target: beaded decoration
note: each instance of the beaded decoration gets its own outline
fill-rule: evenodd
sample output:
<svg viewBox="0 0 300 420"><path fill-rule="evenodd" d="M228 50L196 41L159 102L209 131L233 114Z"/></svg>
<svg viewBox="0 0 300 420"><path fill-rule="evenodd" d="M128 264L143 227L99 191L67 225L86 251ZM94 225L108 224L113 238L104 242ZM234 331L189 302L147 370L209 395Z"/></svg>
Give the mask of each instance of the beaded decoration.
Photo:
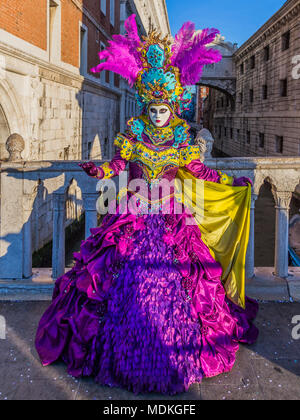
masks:
<svg viewBox="0 0 300 420"><path fill-rule="evenodd" d="M102 165L101 166L102 170L103 168L104 174L104 175L102 179L109 179L113 177L115 173L114 172L110 166L109 167L109 162L107 162Z"/></svg>
<svg viewBox="0 0 300 420"><path fill-rule="evenodd" d="M165 127L156 127L152 124L150 124L148 116L143 115L137 118L133 118L128 121L129 133L132 137L136 137L137 140L142 142L143 140L142 134L144 134L151 140L152 144L157 145L162 145L173 140L174 140L173 147L177 148L184 144L189 144L190 138L189 132L190 126L183 120L175 116L172 119L169 125Z"/></svg>
<svg viewBox="0 0 300 420"><path fill-rule="evenodd" d="M122 157L133 162L137 162L141 165L146 180L150 181L153 179L160 178L171 168L188 165L192 160L200 159L200 151L199 146L189 146L179 149L173 147L165 148L158 148L160 147L153 148L145 143L137 142L136 143L122 135L119 135L115 140L114 145L120 148Z"/></svg>
<svg viewBox="0 0 300 420"><path fill-rule="evenodd" d="M150 139L153 144L157 145L161 145L171 141L174 139L174 132L171 126L164 127L160 128L155 126L151 124L148 124L145 128L144 132L146 136Z"/></svg>
<svg viewBox="0 0 300 420"><path fill-rule="evenodd" d="M220 184L228 185L232 186L234 181L234 177L230 176L227 174L221 171L218 171L218 175L220 176L220 181L219 179Z"/></svg>
<svg viewBox="0 0 300 420"><path fill-rule="evenodd" d="M171 43L167 36L162 40L160 34L153 32L145 39L145 43L137 50L141 54L141 58L143 69L139 73L135 85L137 91L136 96L138 104L142 110L150 103L157 103L168 102L174 110L180 112L180 101L183 94L188 95L181 84L180 79L180 74L177 68L172 66L170 60L171 54L170 45ZM187 107L192 99L191 93Z"/></svg>
<svg viewBox="0 0 300 420"><path fill-rule="evenodd" d="M190 163L194 160L202 159L201 158L201 154L200 149L198 145L190 145L186 147L181 149L180 150L180 157L179 166L182 167L189 164Z"/></svg>
<svg viewBox="0 0 300 420"><path fill-rule="evenodd" d="M187 123L183 123L185 124L179 125L175 128L174 134L175 140L173 147L177 148L178 147L182 144L187 142L188 141L190 136L189 133L189 126Z"/></svg>
<svg viewBox="0 0 300 420"><path fill-rule="evenodd" d="M127 123L129 127L131 132L136 136L137 140L142 142L143 141L142 134L143 133L145 128L145 124L143 120L140 118L132 118Z"/></svg>
<svg viewBox="0 0 300 420"><path fill-rule="evenodd" d="M148 199L141 195L135 192L131 191L135 196L137 199L138 211L139 213L148 214L157 213L162 211L163 209L163 205L171 199L174 195L175 194L167 195L165 196L160 199L156 200L152 200Z"/></svg>
<svg viewBox="0 0 300 420"><path fill-rule="evenodd" d="M128 138L121 134L120 135L119 133L114 142L114 146L118 147L120 150L121 156L122 158L127 160L128 161L130 160L132 156L132 152L134 148L134 142L132 141Z"/></svg>

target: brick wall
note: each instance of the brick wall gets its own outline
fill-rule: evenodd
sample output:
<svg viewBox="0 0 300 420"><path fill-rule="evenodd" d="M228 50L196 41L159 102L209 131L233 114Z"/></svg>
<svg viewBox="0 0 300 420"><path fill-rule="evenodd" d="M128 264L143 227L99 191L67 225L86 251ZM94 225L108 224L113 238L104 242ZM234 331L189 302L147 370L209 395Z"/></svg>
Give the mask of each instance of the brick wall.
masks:
<svg viewBox="0 0 300 420"><path fill-rule="evenodd" d="M113 27L110 21L110 0L107 0L106 11L106 15L103 14L100 8L100 0L95 2L94 0L82 0L82 4L89 13L103 29L103 33L85 14L83 17L83 23L87 26L89 39L88 46L88 70L93 67L99 64L98 51L99 53L101 43L108 44L108 40L104 33L105 33L110 37L114 34L118 34L120 31L120 0L115 0L115 24ZM114 76L114 85L119 88L119 76ZM106 82L109 82L109 75L106 71ZM98 73L95 77L100 77Z"/></svg>
<svg viewBox="0 0 300 420"><path fill-rule="evenodd" d="M120 0L115 0L115 24L113 27L110 22L110 0L107 0L107 12L105 16L100 9L100 0L61 0L61 60L78 68L79 60L79 22L82 22L88 29L88 69L99 63L98 54L100 47L100 42L107 43L106 33L110 38L112 34L120 33ZM46 51L47 47L47 0L28 0L24 1L16 0L4 0L0 2L0 28ZM91 17L90 19L82 13L80 5L86 9ZM104 30L102 31L97 28L98 24ZM118 86L118 77L114 85Z"/></svg>
<svg viewBox="0 0 300 420"><path fill-rule="evenodd" d="M70 64L78 68L79 60L79 21L83 21L82 13L78 7L70 0L61 0L61 6L62 10L61 11L62 28L61 41L61 60L66 63Z"/></svg>
<svg viewBox="0 0 300 420"><path fill-rule="evenodd" d="M47 50L47 0L2 0L0 3L0 28L44 50Z"/></svg>

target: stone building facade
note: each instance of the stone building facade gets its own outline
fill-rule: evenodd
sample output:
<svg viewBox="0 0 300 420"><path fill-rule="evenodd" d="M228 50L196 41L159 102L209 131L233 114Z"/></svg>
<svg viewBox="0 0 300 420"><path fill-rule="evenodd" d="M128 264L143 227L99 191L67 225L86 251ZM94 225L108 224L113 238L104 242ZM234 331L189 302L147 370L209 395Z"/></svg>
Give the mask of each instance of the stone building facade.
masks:
<svg viewBox="0 0 300 420"><path fill-rule="evenodd" d="M26 160L44 160L48 159L61 160L109 157L109 139L119 130L119 80L108 73L101 76L93 76L88 70L98 62L97 52L105 45L112 34L120 32L120 5L119 0L97 2L89 0L31 0L24 2L10 0L0 3L0 45L1 67L0 95L1 133L0 139L1 149L0 159L7 158L4 146L7 133L11 134L15 132L22 135L25 141L25 150L22 157Z"/></svg>
<svg viewBox="0 0 300 420"><path fill-rule="evenodd" d="M120 86L120 78L109 72L93 75L89 69L98 63L98 51L105 47L113 34L123 31L123 22L129 14L136 13L140 31L144 35L153 25L164 34L170 33L165 0L157 0L149 2L137 0L30 0L21 3L17 0L8 0L0 3L0 159L5 160L8 156L4 145L9 134L18 133L25 139L24 160L60 160L96 158L101 159L111 158L113 138L128 117L135 113L135 100L126 98L122 100L123 90Z"/></svg>
<svg viewBox="0 0 300 420"><path fill-rule="evenodd" d="M225 91L216 90L206 105L214 110L214 121L213 132L216 152L228 156L300 156L300 0L288 0L279 11L275 14L248 40L233 54L236 82L236 93L232 95Z"/></svg>
<svg viewBox="0 0 300 420"><path fill-rule="evenodd" d="M108 71L95 75L89 70L99 63L98 52L106 46L112 35L122 32L125 19L131 12L136 13L141 35L146 33L152 25L164 33L170 32L165 0L146 1L136 0L7 0L0 2L0 162L9 159L5 145L8 137L15 132L24 138L25 148L22 154L23 161L68 160L109 160L113 155L113 141L115 136L125 125L126 118L136 113L134 95L119 77ZM38 249L50 239L52 234L52 189L50 184L46 187L41 183L38 189L32 216L33 242L33 250ZM68 225L82 214L81 191L73 182L68 191L67 210Z"/></svg>

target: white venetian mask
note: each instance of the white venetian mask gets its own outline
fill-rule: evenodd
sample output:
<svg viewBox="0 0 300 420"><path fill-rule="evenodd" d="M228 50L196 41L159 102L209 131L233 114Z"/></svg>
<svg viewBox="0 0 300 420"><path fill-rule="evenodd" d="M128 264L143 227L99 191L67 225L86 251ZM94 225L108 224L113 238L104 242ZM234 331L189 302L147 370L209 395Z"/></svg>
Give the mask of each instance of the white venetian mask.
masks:
<svg viewBox="0 0 300 420"><path fill-rule="evenodd" d="M149 109L149 117L153 125L157 127L162 127L166 124L170 117L171 113L171 112L168 106L164 105L151 105Z"/></svg>

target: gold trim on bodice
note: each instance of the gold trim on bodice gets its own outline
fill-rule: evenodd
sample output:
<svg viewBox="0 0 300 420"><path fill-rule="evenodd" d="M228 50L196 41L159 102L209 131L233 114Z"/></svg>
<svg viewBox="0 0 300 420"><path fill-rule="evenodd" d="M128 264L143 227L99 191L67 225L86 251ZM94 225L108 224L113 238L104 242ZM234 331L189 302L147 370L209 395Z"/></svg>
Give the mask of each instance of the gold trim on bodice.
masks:
<svg viewBox="0 0 300 420"><path fill-rule="evenodd" d="M170 126L159 128L154 127L154 126L149 124L145 126L144 132L151 140L155 145L160 145L168 142L174 139L174 131L172 127Z"/></svg>
<svg viewBox="0 0 300 420"><path fill-rule="evenodd" d="M234 181L234 177L230 176L222 171L218 171L218 174L220 177L219 183L221 184L228 185L232 186Z"/></svg>
<svg viewBox="0 0 300 420"><path fill-rule="evenodd" d="M104 175L102 179L104 179L104 180L112 178L114 175L114 171L110 168L109 163L110 162L105 162L101 167L103 170L104 171Z"/></svg>
<svg viewBox="0 0 300 420"><path fill-rule="evenodd" d="M148 180L160 178L168 171L173 168L187 165L192 161L201 158L199 146L188 146L183 148L165 147L159 147L148 145L142 142L135 142L127 138L123 135L119 134L116 139L114 145L120 148L122 157L127 160L140 164L142 170L146 179Z"/></svg>

